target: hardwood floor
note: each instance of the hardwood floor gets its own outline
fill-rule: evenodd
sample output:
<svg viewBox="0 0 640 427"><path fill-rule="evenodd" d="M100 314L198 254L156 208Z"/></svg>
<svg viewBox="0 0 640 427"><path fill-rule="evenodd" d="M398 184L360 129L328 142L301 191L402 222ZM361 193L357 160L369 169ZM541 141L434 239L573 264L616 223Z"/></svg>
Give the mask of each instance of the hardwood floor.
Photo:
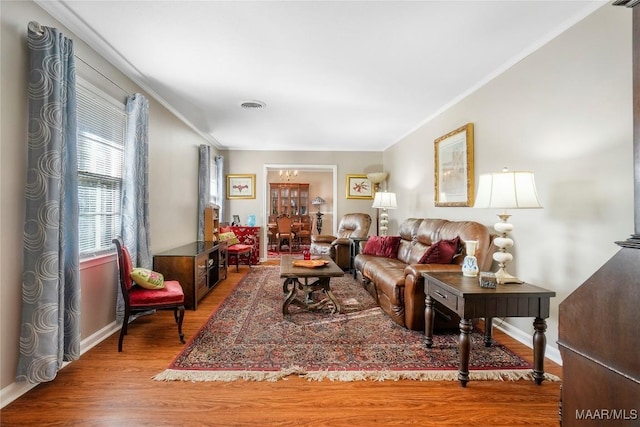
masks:
<svg viewBox="0 0 640 427"><path fill-rule="evenodd" d="M171 312L160 312L145 318L138 319L130 325L122 353L117 352L117 333L111 336L61 371L53 382L41 384L0 411L0 425L5 426L263 426L389 426L406 425L429 426L558 426L559 383L545 382L539 387L528 381L505 382L493 381L476 381L463 388L456 381L424 382L406 380L394 382L310 382L294 377L276 382L154 382L151 377L166 368L181 349ZM199 304L197 311L186 311L184 327L185 338L189 339L249 269L243 265L238 273L229 268L229 278L220 284ZM532 350L495 329L494 337L528 360L532 360ZM545 371L561 376L561 367L547 359L545 363Z"/></svg>

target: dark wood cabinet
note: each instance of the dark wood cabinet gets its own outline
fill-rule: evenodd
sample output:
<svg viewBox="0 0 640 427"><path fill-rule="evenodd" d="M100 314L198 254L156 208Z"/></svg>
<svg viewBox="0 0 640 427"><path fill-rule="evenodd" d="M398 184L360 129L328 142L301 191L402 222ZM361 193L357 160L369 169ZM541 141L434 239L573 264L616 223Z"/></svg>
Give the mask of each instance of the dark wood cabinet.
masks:
<svg viewBox="0 0 640 427"><path fill-rule="evenodd" d="M295 183L270 183L270 215L309 215L309 184Z"/></svg>
<svg viewBox="0 0 640 427"><path fill-rule="evenodd" d="M180 282L185 295L185 307L195 310L200 300L222 280L227 278L227 247L226 242L208 242L197 241L161 253L154 256L154 271L162 273L167 280L176 280Z"/></svg>

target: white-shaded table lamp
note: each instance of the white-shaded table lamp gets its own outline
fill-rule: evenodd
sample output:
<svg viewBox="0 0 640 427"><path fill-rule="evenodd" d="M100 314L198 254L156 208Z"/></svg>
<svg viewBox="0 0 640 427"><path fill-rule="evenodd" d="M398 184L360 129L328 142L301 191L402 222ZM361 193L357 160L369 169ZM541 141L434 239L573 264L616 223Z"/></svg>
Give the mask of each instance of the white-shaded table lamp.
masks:
<svg viewBox="0 0 640 427"><path fill-rule="evenodd" d="M497 284L517 283L523 282L506 271L506 263L513 260L513 255L506 251L513 246L514 242L508 235L513 229L513 225L508 222L511 215L507 213L507 209L529 209L542 208L536 189L534 173L525 171L510 171L506 168L501 172L480 175L477 194L474 208L491 208L502 209L502 213L497 214L501 221L495 224L494 228L501 236L494 238L494 243L500 249L493 254L493 259L498 263L499 269L495 274Z"/></svg>

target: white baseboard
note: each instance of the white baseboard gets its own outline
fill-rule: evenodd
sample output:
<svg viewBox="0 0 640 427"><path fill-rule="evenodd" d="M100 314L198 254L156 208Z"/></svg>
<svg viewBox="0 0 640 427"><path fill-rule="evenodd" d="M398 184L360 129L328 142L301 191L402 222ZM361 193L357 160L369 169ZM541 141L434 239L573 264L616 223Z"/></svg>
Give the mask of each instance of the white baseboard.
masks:
<svg viewBox="0 0 640 427"><path fill-rule="evenodd" d="M15 382L1 389L0 390L0 408L4 407L23 395L38 385L26 382ZM120 326L115 321L81 341L81 355L85 353L120 329ZM63 369L72 362L64 362L62 368Z"/></svg>
<svg viewBox="0 0 640 427"><path fill-rule="evenodd" d="M500 325L496 325L494 321L494 327L500 330L512 338L529 347L529 348L533 348L533 336L503 321ZM547 344L545 351L545 357L562 366L562 361L561 356L558 349Z"/></svg>

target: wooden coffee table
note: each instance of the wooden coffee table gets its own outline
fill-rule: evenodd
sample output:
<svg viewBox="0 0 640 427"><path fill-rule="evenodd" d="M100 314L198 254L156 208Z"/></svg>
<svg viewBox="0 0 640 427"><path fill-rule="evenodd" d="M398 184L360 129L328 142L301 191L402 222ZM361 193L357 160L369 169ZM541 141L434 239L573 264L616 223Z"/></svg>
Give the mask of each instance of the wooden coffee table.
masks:
<svg viewBox="0 0 640 427"><path fill-rule="evenodd" d="M339 302L331 291L330 284L331 277L343 277L345 273L330 257L325 255L313 258L325 260L327 265L319 267L311 268L294 266L293 262L301 258L288 255L282 255L280 262L280 277L284 278L283 291L286 295L282 309L283 315L289 315L289 306L293 304L308 310L314 311L323 307L330 302L334 305L331 313L341 312L342 310ZM317 302L313 302L312 293L321 289L327 297ZM304 296L304 300L297 298L298 289Z"/></svg>

